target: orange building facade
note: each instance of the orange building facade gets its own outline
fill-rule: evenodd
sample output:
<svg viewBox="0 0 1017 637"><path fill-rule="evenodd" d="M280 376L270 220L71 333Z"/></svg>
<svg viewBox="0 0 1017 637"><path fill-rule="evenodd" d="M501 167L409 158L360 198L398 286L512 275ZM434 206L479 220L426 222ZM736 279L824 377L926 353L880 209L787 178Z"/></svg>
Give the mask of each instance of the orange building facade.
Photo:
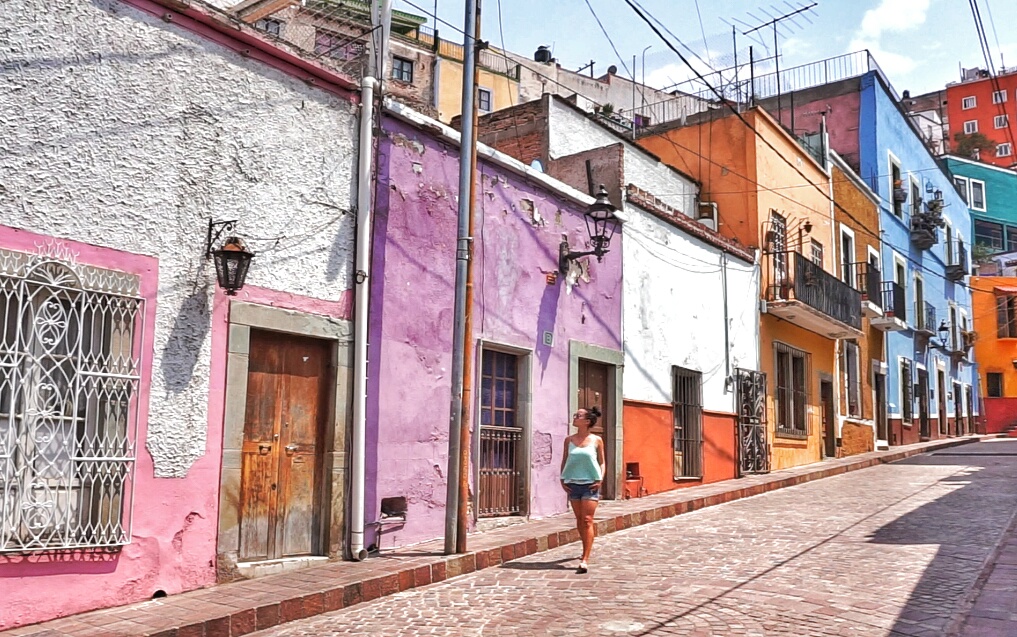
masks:
<svg viewBox="0 0 1017 637"><path fill-rule="evenodd" d="M975 331L974 352L980 368L981 393L984 398L984 406L981 433L1000 433L1017 429L1017 277L990 277L983 276L970 278Z"/></svg>
<svg viewBox="0 0 1017 637"><path fill-rule="evenodd" d="M838 355L840 339L862 340L862 294L843 280L830 169L821 153L815 157L761 108L751 109L738 116L731 114L704 113L688 118L685 125L664 125L649 129L638 142L669 164L701 181L700 216L715 214L719 233L761 251L760 328L760 370L766 374L766 448L762 450L770 470L791 467L841 455L842 439L838 405L842 402ZM852 431L852 449L864 449L869 443L854 442L866 434Z"/></svg>

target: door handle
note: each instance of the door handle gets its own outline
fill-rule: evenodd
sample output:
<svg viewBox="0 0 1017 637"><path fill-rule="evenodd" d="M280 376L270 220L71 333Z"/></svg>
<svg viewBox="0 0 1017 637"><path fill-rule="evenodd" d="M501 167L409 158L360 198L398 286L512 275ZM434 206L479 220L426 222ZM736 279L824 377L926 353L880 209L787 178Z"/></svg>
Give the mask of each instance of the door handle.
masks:
<svg viewBox="0 0 1017 637"><path fill-rule="evenodd" d="M267 444L260 444L258 447L259 455L266 455L270 453L273 445Z"/></svg>
<svg viewBox="0 0 1017 637"><path fill-rule="evenodd" d="M284 448L287 453L288 454L292 454L296 452L299 448L298 445L294 444L289 444L291 445L286 445Z"/></svg>

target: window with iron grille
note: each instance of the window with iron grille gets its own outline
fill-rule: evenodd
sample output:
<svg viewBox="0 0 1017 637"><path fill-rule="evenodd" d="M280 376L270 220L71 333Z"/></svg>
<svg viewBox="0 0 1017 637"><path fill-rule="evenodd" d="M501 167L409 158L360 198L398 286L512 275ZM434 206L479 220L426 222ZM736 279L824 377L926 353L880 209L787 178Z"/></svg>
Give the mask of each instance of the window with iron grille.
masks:
<svg viewBox="0 0 1017 637"><path fill-rule="evenodd" d="M516 427L518 368L518 361L515 355L492 350L484 350L482 364L481 387L481 424L502 427Z"/></svg>
<svg viewBox="0 0 1017 637"><path fill-rule="evenodd" d="M673 397L674 424L673 441L673 469L674 479L703 476L703 460L702 456L703 438L702 409L702 373L675 366L673 373L674 382Z"/></svg>
<svg viewBox="0 0 1017 637"><path fill-rule="evenodd" d="M414 65L412 61L408 59L397 57L393 57L392 64L392 78L408 83L412 83L414 76Z"/></svg>
<svg viewBox="0 0 1017 637"><path fill-rule="evenodd" d="M337 60L352 60L363 54L365 49L364 44L349 37L321 30L317 30L315 34L315 43L314 52L316 56L329 58Z"/></svg>
<svg viewBox="0 0 1017 637"><path fill-rule="evenodd" d="M999 295L997 298L997 325L999 338L1017 338L1017 295Z"/></svg>
<svg viewBox="0 0 1017 637"><path fill-rule="evenodd" d="M0 249L0 487L0 552L20 552L118 547L129 543L140 380L140 356L143 310L139 277L43 256Z"/></svg>
<svg viewBox="0 0 1017 637"><path fill-rule="evenodd" d="M519 514L523 511L525 476L525 455L522 450L523 430L519 409L519 358L515 355L486 348L482 353L479 442L477 446L479 475L477 512L479 517L487 517Z"/></svg>
<svg viewBox="0 0 1017 637"><path fill-rule="evenodd" d="M998 398L1004 396L1003 389L1003 374L996 372L990 372L986 374L987 386L987 393L988 397Z"/></svg>
<svg viewBox="0 0 1017 637"><path fill-rule="evenodd" d="M858 344L851 342L845 342L843 352L843 365L845 381L845 392L848 416L862 418L862 407L860 373L860 352Z"/></svg>
<svg viewBox="0 0 1017 637"><path fill-rule="evenodd" d="M913 406L914 402L913 393L913 377L911 361L903 358L900 363L900 382L902 398L901 411L902 418L905 422L909 422L913 417Z"/></svg>
<svg viewBox="0 0 1017 637"><path fill-rule="evenodd" d="M778 434L790 437L804 438L808 436L807 407L809 398L810 356L807 352L792 347L783 343L775 343L776 408L777 414L776 430Z"/></svg>

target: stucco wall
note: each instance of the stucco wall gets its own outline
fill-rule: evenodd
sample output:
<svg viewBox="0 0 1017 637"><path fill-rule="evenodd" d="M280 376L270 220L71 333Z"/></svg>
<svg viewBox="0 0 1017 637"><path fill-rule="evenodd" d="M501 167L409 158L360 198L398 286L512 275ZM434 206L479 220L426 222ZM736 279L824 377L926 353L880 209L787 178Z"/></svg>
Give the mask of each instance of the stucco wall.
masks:
<svg viewBox="0 0 1017 637"><path fill-rule="evenodd" d="M407 496L409 506L406 526L385 529L384 547L439 537L443 528L448 436L458 178L458 148L393 119L385 119L386 138L381 148L372 287L371 356L368 414L368 522L377 517L381 497ZM549 283L547 276L557 270L558 244L565 234L573 246L585 245L587 231L581 215L584 207L515 176L483 160L478 166L475 253L473 339L513 348L529 357L531 382L528 413L523 414L531 432L529 514L537 518L566 510L566 500L557 480L563 439L569 433L569 341L580 341L616 351L621 348L621 233L612 240L611 251L600 264L593 260L573 288L560 277ZM553 334L553 345L544 345L543 332Z"/></svg>
<svg viewBox="0 0 1017 637"><path fill-rule="evenodd" d="M238 232L257 254L248 279L249 284L349 306L353 218L349 215L355 135L352 105L114 0L53 3L47 0L14 0L0 5L5 44L0 63L6 70L0 95L0 153L0 215L6 225L80 242L155 257L159 266L158 299L155 304L150 408L140 452L150 462L139 461L139 483L154 487L135 496L135 542L112 563L66 561L56 565L22 564L21 579L7 579L0 626L150 597L157 588L171 593L212 582L221 419L215 422L210 385L215 382L210 333L215 280L211 261L203 259L208 219L239 219Z"/></svg>

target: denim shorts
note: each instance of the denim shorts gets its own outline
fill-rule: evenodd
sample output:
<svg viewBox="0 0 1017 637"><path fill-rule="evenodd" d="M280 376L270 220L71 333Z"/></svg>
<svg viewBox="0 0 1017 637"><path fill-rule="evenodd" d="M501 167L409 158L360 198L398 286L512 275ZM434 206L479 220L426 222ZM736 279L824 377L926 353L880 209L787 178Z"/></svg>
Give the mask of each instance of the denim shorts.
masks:
<svg viewBox="0 0 1017 637"><path fill-rule="evenodd" d="M572 501L587 500L598 501L600 498L600 490L592 488L594 483L574 483L568 482L564 484L568 490L568 500Z"/></svg>

